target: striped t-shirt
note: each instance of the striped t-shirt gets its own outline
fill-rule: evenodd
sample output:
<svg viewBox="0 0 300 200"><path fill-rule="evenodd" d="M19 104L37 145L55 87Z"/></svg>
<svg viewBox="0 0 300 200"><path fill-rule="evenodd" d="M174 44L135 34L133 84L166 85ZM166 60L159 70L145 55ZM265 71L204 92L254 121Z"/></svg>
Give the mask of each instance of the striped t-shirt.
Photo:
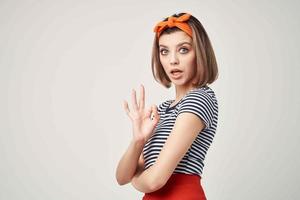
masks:
<svg viewBox="0 0 300 200"><path fill-rule="evenodd" d="M204 86L204 87L192 89L174 106L170 107L171 103L175 100L167 100L158 106L158 112L160 116L160 119L155 129L153 134L146 143L143 149L143 154L145 162L145 169L149 168L150 166L154 164L162 148L173 128L177 116L181 113L187 112L195 114L203 120L205 127L198 135L182 159L177 166L173 173L196 174L201 176L203 169L205 156L212 142L216 132L218 116L218 103L214 92L209 86Z"/></svg>

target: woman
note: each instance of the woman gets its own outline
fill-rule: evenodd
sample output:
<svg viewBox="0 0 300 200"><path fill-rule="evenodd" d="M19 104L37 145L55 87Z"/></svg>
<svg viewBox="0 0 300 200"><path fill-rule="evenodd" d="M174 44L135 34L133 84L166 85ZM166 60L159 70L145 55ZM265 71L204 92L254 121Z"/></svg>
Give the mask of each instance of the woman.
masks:
<svg viewBox="0 0 300 200"><path fill-rule="evenodd" d="M171 16L158 23L154 29L155 35L152 54L152 70L155 80L167 88L171 88L172 83L175 87L176 95L175 100L166 100L157 107L154 105L147 109L145 107L145 89L141 84L139 101L137 102L135 90L132 90L132 108L129 109L128 103L124 100L124 108L133 125L133 138L127 150L119 162L116 172L116 179L120 185L130 183L139 191L145 193L143 200L165 199L170 200L205 200L206 196L201 185L201 180L205 156L212 142L216 132L218 115L218 103L214 91L207 85L212 83L217 79L218 73L217 64L212 46L205 30L197 18L187 13L179 13Z"/></svg>

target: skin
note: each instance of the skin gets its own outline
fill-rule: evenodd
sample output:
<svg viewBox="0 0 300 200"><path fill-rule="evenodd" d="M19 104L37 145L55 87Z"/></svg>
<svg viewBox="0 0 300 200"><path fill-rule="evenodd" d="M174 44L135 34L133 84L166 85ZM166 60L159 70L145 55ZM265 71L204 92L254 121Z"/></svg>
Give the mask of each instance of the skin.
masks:
<svg viewBox="0 0 300 200"><path fill-rule="evenodd" d="M168 76L172 82L175 86L176 92L176 96L174 104L180 100L187 92L194 88L192 84L192 81L196 73L196 56L195 51L192 45L192 38L188 36L185 32L181 31L177 31L170 34L163 34L159 39L160 60L163 67ZM171 73L171 69L177 68L183 71L182 77L179 79L173 79Z"/></svg>
<svg viewBox="0 0 300 200"><path fill-rule="evenodd" d="M116 178L119 184L122 185L130 182L139 192L149 193L157 190L164 186L172 174L176 167L200 132L205 126L202 120L192 113L182 113L178 115L171 133L154 164L146 170L144 170L144 160L142 154L143 147L146 142L151 136L159 120L159 115L157 111L157 107L153 105L145 109L145 90L143 84L140 87L140 98L137 102L135 90L132 90L132 108L129 109L128 103L124 100L124 109L132 122L133 128L133 138L127 150L119 162L116 172ZM192 39L184 32L179 31L169 34L165 34L161 35L159 40L160 50L160 56L161 62L167 74L175 86L176 92L176 98L174 104L178 102L189 90L193 89L192 83L196 69L195 60L196 56L192 45L187 44L177 45L183 42L192 43ZM171 71L174 67L178 68L183 71L179 79L172 78ZM150 118L152 112L153 118Z"/></svg>

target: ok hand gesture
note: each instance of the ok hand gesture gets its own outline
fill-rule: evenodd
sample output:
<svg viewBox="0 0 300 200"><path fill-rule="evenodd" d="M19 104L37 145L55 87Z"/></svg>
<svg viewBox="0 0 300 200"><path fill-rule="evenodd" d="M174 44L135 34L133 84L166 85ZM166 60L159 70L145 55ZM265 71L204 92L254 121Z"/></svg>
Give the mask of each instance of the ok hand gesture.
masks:
<svg viewBox="0 0 300 200"><path fill-rule="evenodd" d="M133 129L133 139L145 142L150 138L153 133L156 126L159 121L159 115L157 111L157 107L154 105L146 109L145 106L145 92L144 87L142 84L140 87L140 95L139 104L137 104L136 93L136 92L133 88L131 97L132 101L132 109L130 110L128 106L128 104L124 99L124 108L127 114L131 120L132 121ZM152 113L152 118L151 116Z"/></svg>

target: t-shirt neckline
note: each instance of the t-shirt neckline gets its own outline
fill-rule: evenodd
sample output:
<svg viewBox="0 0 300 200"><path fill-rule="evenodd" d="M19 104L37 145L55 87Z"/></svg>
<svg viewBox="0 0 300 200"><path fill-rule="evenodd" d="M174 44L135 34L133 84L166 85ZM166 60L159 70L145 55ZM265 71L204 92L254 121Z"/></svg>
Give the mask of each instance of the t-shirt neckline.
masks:
<svg viewBox="0 0 300 200"><path fill-rule="evenodd" d="M194 88L187 92L175 105L171 106L171 104L176 100L168 100L169 102L168 107L167 105L166 112L167 112L171 110L172 110L177 107L177 106L187 95L193 91L195 91L199 89L207 87L208 86L203 86L205 87L195 88Z"/></svg>

